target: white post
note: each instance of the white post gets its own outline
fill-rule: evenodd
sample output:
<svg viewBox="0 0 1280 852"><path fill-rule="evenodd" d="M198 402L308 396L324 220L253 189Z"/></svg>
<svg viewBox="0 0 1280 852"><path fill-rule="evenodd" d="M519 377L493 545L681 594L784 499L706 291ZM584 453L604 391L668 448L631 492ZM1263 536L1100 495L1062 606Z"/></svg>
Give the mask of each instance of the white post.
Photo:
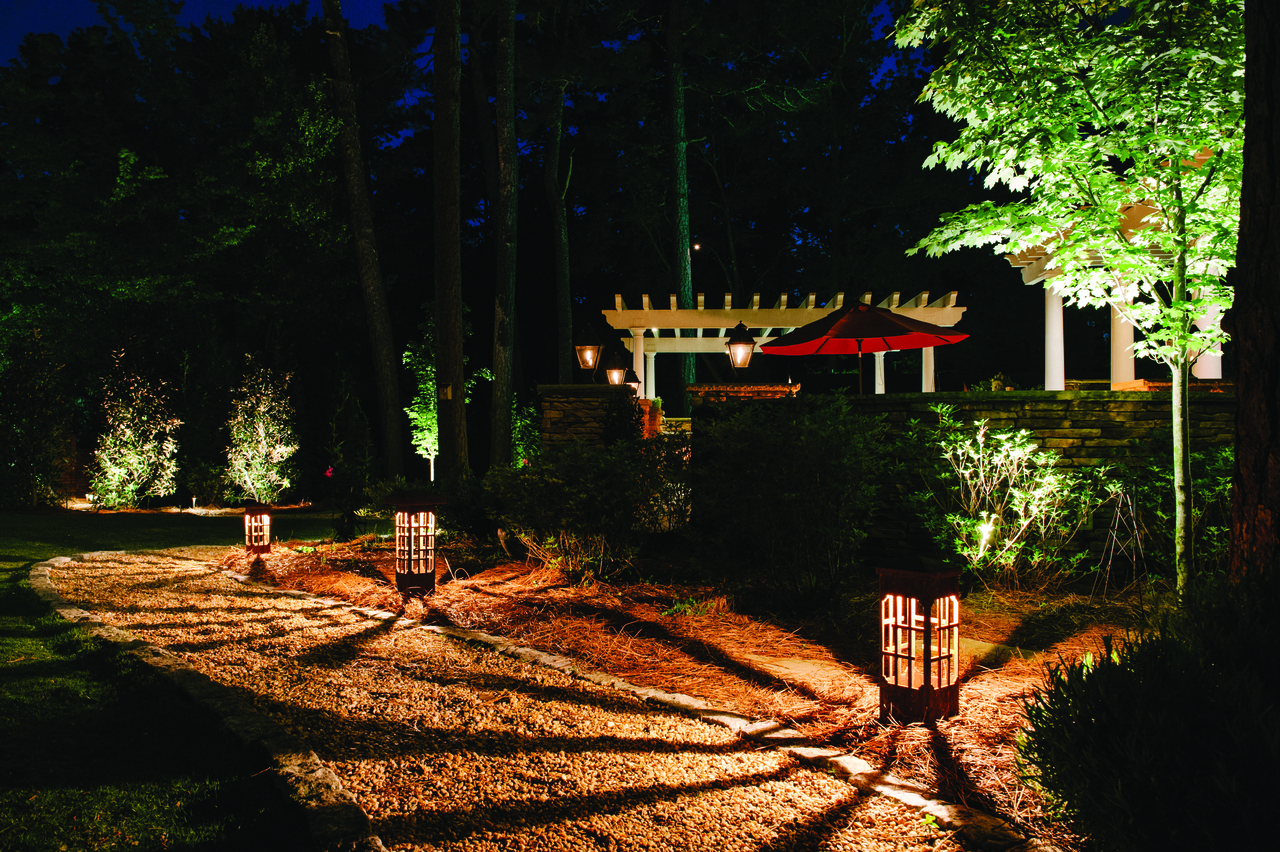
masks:
<svg viewBox="0 0 1280 852"><path fill-rule="evenodd" d="M1134 355L1132 349L1134 338L1134 327L1121 314L1115 305L1109 306L1110 316L1110 343L1111 383L1133 381L1135 377Z"/></svg>
<svg viewBox="0 0 1280 852"><path fill-rule="evenodd" d="M646 396L645 391L647 387L646 378L644 344L644 328L634 328L630 329L633 340L632 352L633 358L633 368L640 383L637 395L642 398Z"/></svg>
<svg viewBox="0 0 1280 852"><path fill-rule="evenodd" d="M1061 295L1051 287L1045 287L1045 391L1063 391L1065 387L1064 338L1063 329L1063 303Z"/></svg>
<svg viewBox="0 0 1280 852"><path fill-rule="evenodd" d="M1192 373L1196 378L1209 379L1222 379L1222 354L1220 345L1215 345L1210 349L1203 352L1192 366ZM1194 322L1199 328L1203 329L1211 325L1219 313L1219 307L1213 306L1201 317Z"/></svg>
<svg viewBox="0 0 1280 852"><path fill-rule="evenodd" d="M935 375L935 361L934 357L935 351L935 347L926 347L921 350L922 354L922 392L935 392L936 388Z"/></svg>
<svg viewBox="0 0 1280 852"><path fill-rule="evenodd" d="M885 352L874 352L875 362L875 394L885 394Z"/></svg>
<svg viewBox="0 0 1280 852"><path fill-rule="evenodd" d="M645 370L644 377L645 397L651 399L657 397L656 386L656 352L645 352Z"/></svg>

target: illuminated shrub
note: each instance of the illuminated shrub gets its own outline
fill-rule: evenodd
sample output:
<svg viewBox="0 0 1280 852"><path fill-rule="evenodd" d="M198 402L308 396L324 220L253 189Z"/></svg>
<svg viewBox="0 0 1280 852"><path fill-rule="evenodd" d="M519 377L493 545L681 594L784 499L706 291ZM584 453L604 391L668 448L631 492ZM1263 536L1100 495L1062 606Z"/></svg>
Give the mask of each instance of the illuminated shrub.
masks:
<svg viewBox="0 0 1280 852"><path fill-rule="evenodd" d="M251 363L242 387L232 396L233 412L229 422L230 444L227 450L228 465L226 476L234 497L247 498L263 503L272 503L291 485L291 460L298 447L292 425L294 411L288 396L289 373L279 377L268 369Z"/></svg>
<svg viewBox="0 0 1280 852"><path fill-rule="evenodd" d="M944 547L960 555L974 572L1014 586L1027 577L1042 582L1071 575L1085 554L1070 549L1073 536L1118 485L1108 482L1110 468L1103 466L1083 470L1058 466L1057 454L1039 449L1028 431L991 431L984 420L970 427L955 420L952 406L933 406L940 423L932 427L916 425L911 442L924 450L916 455L926 489L913 495L913 504L924 523Z"/></svg>
<svg viewBox="0 0 1280 852"><path fill-rule="evenodd" d="M106 422L90 473L91 484L99 503L108 508L134 507L146 496L164 497L176 491L177 453L176 432L181 423L171 412L164 383L122 370L121 353L117 353L114 368L107 380L103 408Z"/></svg>

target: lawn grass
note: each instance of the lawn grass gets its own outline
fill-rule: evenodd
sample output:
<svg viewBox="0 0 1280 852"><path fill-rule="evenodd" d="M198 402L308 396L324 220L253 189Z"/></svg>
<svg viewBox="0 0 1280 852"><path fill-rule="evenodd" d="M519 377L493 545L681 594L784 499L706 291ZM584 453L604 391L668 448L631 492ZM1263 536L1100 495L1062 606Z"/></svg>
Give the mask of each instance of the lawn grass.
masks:
<svg viewBox="0 0 1280 852"><path fill-rule="evenodd" d="M271 788L266 757L241 746L205 711L130 655L55 616L30 588L26 578L33 563L53 556L95 550L159 549L192 544L233 544L244 539L241 518L168 514L0 513L0 850L241 850L306 848L299 812ZM328 518L298 518L296 537L323 537Z"/></svg>

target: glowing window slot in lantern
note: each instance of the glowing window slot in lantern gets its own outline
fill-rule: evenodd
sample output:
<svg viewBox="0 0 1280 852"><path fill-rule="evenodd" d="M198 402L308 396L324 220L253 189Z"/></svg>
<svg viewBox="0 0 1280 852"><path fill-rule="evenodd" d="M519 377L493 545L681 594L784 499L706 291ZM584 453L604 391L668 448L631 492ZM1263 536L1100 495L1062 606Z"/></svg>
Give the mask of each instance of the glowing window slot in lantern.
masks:
<svg viewBox="0 0 1280 852"><path fill-rule="evenodd" d="M929 572L879 569L880 587L881 676L880 699L882 720L893 719L902 722L927 722L959 714L958 662L960 617L958 571Z"/></svg>
<svg viewBox="0 0 1280 852"><path fill-rule="evenodd" d="M434 593L436 570L436 510L444 504L443 498L425 494L402 494L389 497L386 502L395 508L396 585L399 592L404 596L424 597Z"/></svg>
<svg viewBox="0 0 1280 852"><path fill-rule="evenodd" d="M255 554L269 553L271 539L269 506L258 503L250 502L245 505L244 523L245 533L245 546L248 553Z"/></svg>

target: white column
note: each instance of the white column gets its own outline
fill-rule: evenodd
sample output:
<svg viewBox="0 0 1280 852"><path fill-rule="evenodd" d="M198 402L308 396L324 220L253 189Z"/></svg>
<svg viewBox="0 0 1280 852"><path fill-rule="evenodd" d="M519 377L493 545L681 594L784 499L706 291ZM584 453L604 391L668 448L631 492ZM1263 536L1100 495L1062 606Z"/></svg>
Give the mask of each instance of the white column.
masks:
<svg viewBox="0 0 1280 852"><path fill-rule="evenodd" d="M633 369L640 382L640 388L637 395L645 398L647 389L646 378L644 344L644 328L631 328L630 332L633 339L632 353L633 359Z"/></svg>
<svg viewBox="0 0 1280 852"><path fill-rule="evenodd" d="M885 394L885 352L874 352L875 362L875 394Z"/></svg>
<svg viewBox="0 0 1280 852"><path fill-rule="evenodd" d="M645 352L645 370L644 377L645 397L651 399L657 397L656 386L656 352Z"/></svg>
<svg viewBox="0 0 1280 852"><path fill-rule="evenodd" d="M1198 359L1192 366L1192 373L1195 377L1205 379L1222 379L1222 354L1220 345L1216 345L1202 353ZM1203 329L1212 325L1220 312L1218 307L1213 306L1202 317L1196 320L1197 327Z"/></svg>
<svg viewBox="0 0 1280 852"><path fill-rule="evenodd" d="M935 351L935 347L926 347L921 350L922 356L922 392L935 392L936 388L935 379L935 361L934 357Z"/></svg>
<svg viewBox="0 0 1280 852"><path fill-rule="evenodd" d="M1063 321L1063 303L1061 295L1050 287L1045 288L1045 391L1061 391L1065 389L1065 371Z"/></svg>
<svg viewBox="0 0 1280 852"><path fill-rule="evenodd" d="M1113 303L1109 306L1110 316L1110 352L1111 374L1110 379L1113 385L1119 382L1133 381L1135 377L1134 355L1131 347L1134 340L1134 327L1121 314Z"/></svg>

